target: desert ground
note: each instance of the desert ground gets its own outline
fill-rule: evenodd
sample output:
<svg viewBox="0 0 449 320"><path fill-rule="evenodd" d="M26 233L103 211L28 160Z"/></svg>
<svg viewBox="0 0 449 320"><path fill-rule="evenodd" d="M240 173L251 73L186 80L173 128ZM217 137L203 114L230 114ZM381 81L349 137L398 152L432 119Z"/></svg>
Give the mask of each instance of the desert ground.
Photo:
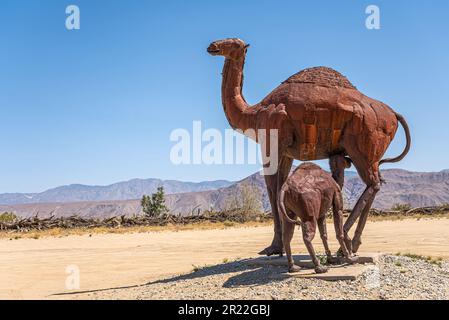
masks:
<svg viewBox="0 0 449 320"><path fill-rule="evenodd" d="M146 287L149 282L170 278L183 280L175 276L190 273L195 269L204 272L201 268L206 265L229 265L238 271L239 266L232 266L234 259L256 257L258 252L270 242L272 235L272 227L265 225L248 227L242 226L219 229L107 234L93 234L14 239L14 235L0 238L0 299L91 299L114 298L122 299L155 298L190 298L184 295L168 296L154 295L151 287ZM366 252L379 252L393 254L400 252L449 259L449 218L433 219L423 218L392 221L369 221L365 230L361 251ZM80 285L78 289L68 290L66 284L70 270L79 269ZM214 277L221 277L212 285L218 290L232 273L221 272L217 266ZM292 244L295 253L306 252L297 230ZM440 286L448 278L446 269L436 277L430 276L429 283L438 282ZM329 224L328 228L332 250L338 248L332 231L333 227ZM408 266L412 262L408 261L394 261L395 266ZM323 250L318 235L314 241L319 252ZM271 272L286 272L282 266ZM428 264L425 268L430 269L439 267ZM287 282L275 285L288 286L289 279ZM253 279L251 289L258 281ZM167 289L155 287L159 292ZM176 286L176 281L171 281L171 286ZM339 288L344 288L345 284L338 284ZM204 294L197 298L209 298ZM404 272L398 270L398 277ZM320 280L314 280L318 285ZM211 292L210 298L215 298Z"/></svg>

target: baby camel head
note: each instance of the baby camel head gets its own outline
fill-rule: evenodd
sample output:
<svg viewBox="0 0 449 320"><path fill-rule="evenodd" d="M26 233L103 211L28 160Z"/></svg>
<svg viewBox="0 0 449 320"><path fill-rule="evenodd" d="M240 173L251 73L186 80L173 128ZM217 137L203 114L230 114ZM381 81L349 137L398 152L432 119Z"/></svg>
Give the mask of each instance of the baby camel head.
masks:
<svg viewBox="0 0 449 320"><path fill-rule="evenodd" d="M221 40L211 43L207 50L210 55L217 56L223 56L230 59L237 60L244 56L245 56L249 44L247 44L243 41L237 38L231 38L227 39Z"/></svg>

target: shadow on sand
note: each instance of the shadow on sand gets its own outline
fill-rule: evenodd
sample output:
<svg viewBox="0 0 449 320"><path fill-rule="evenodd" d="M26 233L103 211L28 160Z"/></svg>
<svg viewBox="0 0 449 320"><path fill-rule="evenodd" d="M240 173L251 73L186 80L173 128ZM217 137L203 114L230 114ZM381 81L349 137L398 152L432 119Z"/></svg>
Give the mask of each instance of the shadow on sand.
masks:
<svg viewBox="0 0 449 320"><path fill-rule="evenodd" d="M83 294L113 290L129 289L147 286L155 284L166 284L179 281L199 279L210 276L227 274L232 273L238 273L229 278L223 283L223 287L230 288L243 286L262 285L283 280L290 277L286 274L287 266L285 258L275 257L259 257L257 258L244 259L211 266L195 267L196 271L186 274L175 276L138 285L114 287L92 290L81 291L66 293L57 293L50 296L59 296ZM295 261L308 261L310 258L304 255L295 255Z"/></svg>

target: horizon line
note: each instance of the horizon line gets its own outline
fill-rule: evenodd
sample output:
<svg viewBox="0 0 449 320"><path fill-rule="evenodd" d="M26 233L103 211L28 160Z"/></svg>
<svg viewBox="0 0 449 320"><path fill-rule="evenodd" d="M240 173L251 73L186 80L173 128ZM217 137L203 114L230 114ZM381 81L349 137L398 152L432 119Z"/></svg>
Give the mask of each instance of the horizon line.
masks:
<svg viewBox="0 0 449 320"><path fill-rule="evenodd" d="M24 196L34 194L40 194L52 190L60 188L73 186L92 187L109 187L118 184L130 182L136 180L159 180L163 182L167 182L172 181L176 182L197 184L209 182L217 182L222 181L226 182L235 183L239 182L261 171L260 170L255 172L240 179L235 180L221 179L207 180L193 181L189 181L174 179L166 179L150 177L146 178L132 178L115 182L108 184L94 184L74 183L64 184L48 188L42 191L34 192L0 192L0 195L7 195L20 194ZM419 173L440 173L449 170L449 168L438 170L440 171L416 171L399 168L389 168L385 169L381 169L381 171L386 171L399 170L408 172ZM345 172L358 174L356 170L345 170ZM296 165L293 165L292 169L296 167ZM324 170L328 172L330 170Z"/></svg>

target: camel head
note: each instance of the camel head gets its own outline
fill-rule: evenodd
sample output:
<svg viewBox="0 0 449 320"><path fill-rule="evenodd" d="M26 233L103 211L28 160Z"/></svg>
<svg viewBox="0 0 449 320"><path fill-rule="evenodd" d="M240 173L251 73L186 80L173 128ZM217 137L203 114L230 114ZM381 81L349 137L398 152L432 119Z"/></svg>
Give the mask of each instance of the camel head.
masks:
<svg viewBox="0 0 449 320"><path fill-rule="evenodd" d="M221 40L211 43L207 50L210 55L217 56L223 56L230 59L235 60L239 60L240 58L245 56L249 44L247 44L243 41L237 38L231 38L227 39Z"/></svg>

